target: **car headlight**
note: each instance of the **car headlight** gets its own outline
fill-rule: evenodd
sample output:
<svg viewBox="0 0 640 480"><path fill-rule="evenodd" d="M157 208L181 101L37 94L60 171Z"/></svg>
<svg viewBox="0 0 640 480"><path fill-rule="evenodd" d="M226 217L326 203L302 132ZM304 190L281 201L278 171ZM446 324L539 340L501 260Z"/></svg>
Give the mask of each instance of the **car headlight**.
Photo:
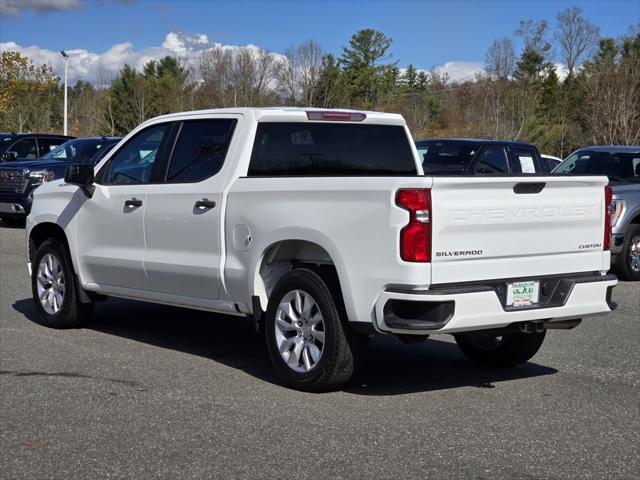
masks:
<svg viewBox="0 0 640 480"><path fill-rule="evenodd" d="M612 227L616 226L617 222L622 216L625 208L625 204L624 200L613 200L610 205L609 208L610 223Z"/></svg>
<svg viewBox="0 0 640 480"><path fill-rule="evenodd" d="M54 172L47 170L34 170L29 173L29 177L31 184L35 186L44 183L48 182L54 178Z"/></svg>

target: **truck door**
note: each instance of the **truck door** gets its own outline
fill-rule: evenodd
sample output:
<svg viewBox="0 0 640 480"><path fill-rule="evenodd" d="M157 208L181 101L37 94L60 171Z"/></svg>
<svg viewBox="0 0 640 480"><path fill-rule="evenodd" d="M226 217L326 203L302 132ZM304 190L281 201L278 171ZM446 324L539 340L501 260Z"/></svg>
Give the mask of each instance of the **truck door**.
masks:
<svg viewBox="0 0 640 480"><path fill-rule="evenodd" d="M107 290L111 287L145 290L149 287L143 264L145 250L144 221L148 188L159 166L159 159L163 156L169 142L173 125L169 123L147 127L133 137L110 158L97 175L93 196L85 201L79 211L77 242L79 258L84 280L103 286Z"/></svg>
<svg viewBox="0 0 640 480"><path fill-rule="evenodd" d="M225 163L238 118L229 115L216 117L209 115L204 120L186 120L179 123L174 147L166 162L164 180L148 187L145 215L145 227L146 249L144 261L150 291L209 300L219 299L222 256L221 252L224 190L229 181L231 166Z"/></svg>

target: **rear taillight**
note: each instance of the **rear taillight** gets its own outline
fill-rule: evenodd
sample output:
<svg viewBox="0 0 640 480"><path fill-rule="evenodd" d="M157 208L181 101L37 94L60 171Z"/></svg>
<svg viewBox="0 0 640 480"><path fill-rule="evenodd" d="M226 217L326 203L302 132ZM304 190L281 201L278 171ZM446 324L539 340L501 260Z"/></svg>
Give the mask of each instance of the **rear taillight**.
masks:
<svg viewBox="0 0 640 480"><path fill-rule="evenodd" d="M615 215L615 205L612 200L613 195L611 187L605 185L604 197L605 195L604 222L604 231L603 250L605 251L610 250L611 245L612 227L612 222Z"/></svg>
<svg viewBox="0 0 640 480"><path fill-rule="evenodd" d="M400 189L396 195L396 204L401 207L409 211L410 216L408 224L400 231L400 255L403 260L409 262L431 262L431 223L432 219L431 210L431 195L429 189Z"/></svg>

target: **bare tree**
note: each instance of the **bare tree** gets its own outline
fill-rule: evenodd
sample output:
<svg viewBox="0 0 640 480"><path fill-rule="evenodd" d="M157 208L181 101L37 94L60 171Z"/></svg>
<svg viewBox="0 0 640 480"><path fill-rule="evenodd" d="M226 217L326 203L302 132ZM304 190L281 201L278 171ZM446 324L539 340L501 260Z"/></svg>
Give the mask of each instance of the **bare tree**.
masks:
<svg viewBox="0 0 640 480"><path fill-rule="evenodd" d="M270 91L275 84L276 70L280 65L273 54L262 49L252 48L243 48L234 57L230 75L234 106L256 106L263 105L269 96Z"/></svg>
<svg viewBox="0 0 640 480"><path fill-rule="evenodd" d="M566 65L568 69L569 75L573 75L576 68L584 58L588 56L596 45L599 37L599 28L591 23L583 17L581 9L574 6L566 9L558 13L556 17L558 21L558 29L555 33L554 36L560 48L560 53L561 59Z"/></svg>
<svg viewBox="0 0 640 480"><path fill-rule="evenodd" d="M519 26L514 33L514 34L522 39L524 43L524 50L527 50L535 52L542 56L547 61L551 55L551 44L548 40L548 22L545 20L535 21L531 19L520 21Z"/></svg>
<svg viewBox="0 0 640 480"><path fill-rule="evenodd" d="M310 39L306 41L297 47L297 52L300 80L300 92L305 105L308 106L314 106L315 102L315 95L318 85L320 77L322 65L322 59L324 54L319 44Z"/></svg>
<svg viewBox="0 0 640 480"><path fill-rule="evenodd" d="M498 78L506 78L510 77L514 69L516 61L515 47L511 39L507 37L500 39L495 39L485 55L485 67L488 72Z"/></svg>
<svg viewBox="0 0 640 480"><path fill-rule="evenodd" d="M231 73L233 65L233 55L231 50L217 46L203 53L198 62L198 67L202 81L199 91L201 105L209 107L226 107L231 105L229 98L229 91L231 84Z"/></svg>
<svg viewBox="0 0 640 480"><path fill-rule="evenodd" d="M322 67L323 52L320 46L314 41L310 39L297 46L288 48L284 53L285 59L280 65L278 79L280 87L286 97L291 100L293 104L303 103L306 107L314 105Z"/></svg>

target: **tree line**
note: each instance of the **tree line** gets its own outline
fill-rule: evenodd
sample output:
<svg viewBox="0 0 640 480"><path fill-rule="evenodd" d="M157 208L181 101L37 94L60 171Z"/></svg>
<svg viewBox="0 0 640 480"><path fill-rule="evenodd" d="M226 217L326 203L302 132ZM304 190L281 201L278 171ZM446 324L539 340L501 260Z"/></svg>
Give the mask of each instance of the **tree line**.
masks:
<svg viewBox="0 0 640 480"><path fill-rule="evenodd" d="M546 21L523 20L514 32L523 46L519 53L511 36L494 40L486 52L484 71L466 80L454 82L438 70L424 71L410 65L401 69L392 56L392 39L381 32L367 28L356 32L338 54L325 52L318 43L310 39L278 55L255 47L232 49L220 46L204 51L194 63L170 57L149 61L140 72L126 64L114 78L92 84L81 80L69 89L69 127L71 135L123 135L148 118L165 113L206 108L277 105L367 109L402 113L416 138L453 136L530 141L544 152L563 157L575 148L588 144L640 144L640 29L633 25L619 38L600 37L599 28L585 19L577 6L557 13L557 26L553 32ZM0 60L0 129L10 131L61 131L63 87L49 65L37 66L17 52L3 51ZM558 72L555 59L565 66L567 72Z"/></svg>

